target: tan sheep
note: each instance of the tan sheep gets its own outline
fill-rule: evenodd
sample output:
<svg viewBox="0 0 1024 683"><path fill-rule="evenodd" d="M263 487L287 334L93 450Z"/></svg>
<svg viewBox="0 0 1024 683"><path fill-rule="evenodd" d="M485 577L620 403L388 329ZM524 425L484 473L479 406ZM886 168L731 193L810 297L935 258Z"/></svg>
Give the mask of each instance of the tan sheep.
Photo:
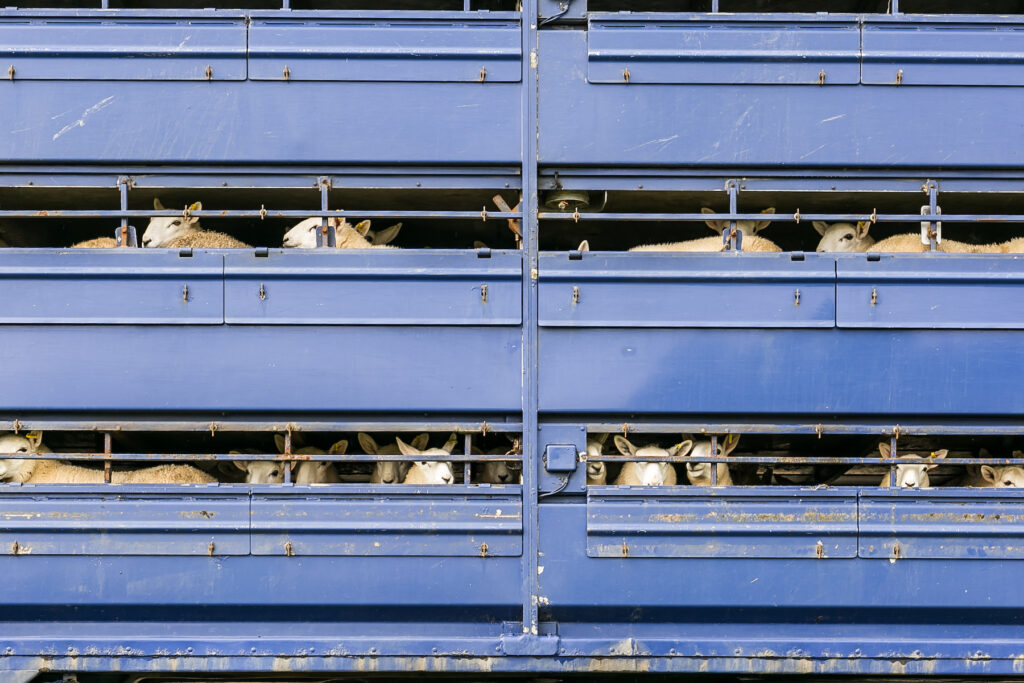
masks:
<svg viewBox="0 0 1024 683"><path fill-rule="evenodd" d="M203 230L191 232L172 239L166 243L165 248L205 248L210 249L251 248L251 246L224 233Z"/></svg>
<svg viewBox="0 0 1024 683"><path fill-rule="evenodd" d="M620 473L615 481L616 485L660 486L674 486L677 482L676 471L671 463L663 460L657 461L629 461L624 464ZM657 457L686 455L693 445L692 440L686 440L666 450L656 446L636 447L623 436L615 435L614 440L616 447L623 456L653 456Z"/></svg>
<svg viewBox="0 0 1024 683"><path fill-rule="evenodd" d="M1004 242L979 245L974 246L975 253L984 253L1007 254L1024 253L1024 237L1017 237Z"/></svg>
<svg viewBox="0 0 1024 683"><path fill-rule="evenodd" d="M725 250L722 240L721 235L729 226L730 221L726 220L706 219L706 223L708 227L719 233L719 237L701 238L677 242L637 246L628 251L664 251L687 252L717 252ZM756 233L770 226L771 221L762 221L742 220L736 222L736 229L742 233L742 250L753 252L782 252L781 248L769 240L759 237ZM760 212L764 214L775 214L775 207L770 207ZM705 214L714 215L714 211L704 206L700 211Z"/></svg>
<svg viewBox="0 0 1024 683"><path fill-rule="evenodd" d="M87 240L81 241L70 246L70 248L117 248L117 243L115 239L110 237L98 237Z"/></svg>
<svg viewBox="0 0 1024 683"><path fill-rule="evenodd" d="M413 462L403 482L405 484L434 485L445 485L454 483L454 475L451 463L446 461L417 460ZM457 442L457 435L453 433L442 448L417 449L404 443L399 437L395 439L401 454L408 456L450 455Z"/></svg>
<svg viewBox="0 0 1024 683"><path fill-rule="evenodd" d="M930 251L930 246L921 242L920 233L906 233L892 236L877 242L865 250L874 253L921 253ZM943 239L937 246L937 251L945 253L976 253L976 247L970 244L953 240Z"/></svg>
<svg viewBox="0 0 1024 683"><path fill-rule="evenodd" d="M409 462L377 461L369 483L399 483L403 481L410 467ZM396 443L391 443L379 446L370 434L358 433L357 438L362 449L367 455L398 455L399 451ZM430 434L422 433L413 438L410 443L414 449L421 450L426 449Z"/></svg>

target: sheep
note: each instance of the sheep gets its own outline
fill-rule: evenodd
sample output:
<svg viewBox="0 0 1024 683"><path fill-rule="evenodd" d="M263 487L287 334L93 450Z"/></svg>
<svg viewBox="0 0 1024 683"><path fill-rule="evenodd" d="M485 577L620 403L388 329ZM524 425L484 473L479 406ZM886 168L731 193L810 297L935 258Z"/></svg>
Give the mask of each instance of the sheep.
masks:
<svg viewBox="0 0 1024 683"><path fill-rule="evenodd" d="M480 483L500 485L515 483L516 477L509 465L508 461L491 461L483 463L480 479ZM501 447L497 447L488 451L487 454L494 455L505 455L509 453L508 449ZM478 449L474 447L473 451L477 454L483 454Z"/></svg>
<svg viewBox="0 0 1024 683"><path fill-rule="evenodd" d="M921 242L920 233L903 233L886 238L876 243L868 249L873 253L921 253L930 251L930 246ZM975 253L976 249L974 245L952 240L943 239L936 247L936 251L947 253Z"/></svg>
<svg viewBox="0 0 1024 683"><path fill-rule="evenodd" d="M691 485L700 486L710 486L712 482L711 462L687 462L685 467L687 478ZM718 439L716 456L723 457L727 456L737 447L740 437L737 435L727 435L722 439ZM716 473L717 486L731 486L733 483L728 465L724 463L716 463ZM698 441L690 452L689 457L711 457L711 439Z"/></svg>
<svg viewBox="0 0 1024 683"><path fill-rule="evenodd" d="M969 466L966 474L957 482L961 486L988 488L1002 487L1017 488L1024 488L1024 468L1017 466L993 466L983 465L979 467ZM1023 458L1024 454L1020 451L1014 451L1012 455L1016 458ZM988 453L984 449L978 454L982 457L987 457Z"/></svg>
<svg viewBox="0 0 1024 683"><path fill-rule="evenodd" d="M403 224L401 222L379 231L377 231L368 228L364 236L374 246L378 246L389 245L395 238L401 229Z"/></svg>
<svg viewBox="0 0 1024 683"><path fill-rule="evenodd" d="M866 252L875 244L875 240L869 234L870 223L863 221L855 223L837 223L830 225L823 221L813 221L813 227L822 236L816 248L816 252Z"/></svg>
<svg viewBox="0 0 1024 683"><path fill-rule="evenodd" d="M374 244L366 237L370 227L370 220L362 221L353 227L344 218L332 217L329 221L329 226L333 225L335 232L335 247L341 249L393 249L394 247L386 243ZM285 233L282 245L286 248L316 248L316 233L321 224L321 218L313 217L304 220L294 226ZM381 233L386 233L389 228Z"/></svg>
<svg viewBox="0 0 1024 683"><path fill-rule="evenodd" d="M903 488L930 488L929 471L939 466L936 464L898 464L896 471L896 487ZM891 446L884 442L879 444L878 448L883 458L891 458ZM931 452L928 458L943 459L948 453L947 449ZM886 473L878 486L889 488L890 484L890 473ZM898 456L898 459L906 459L910 460L921 459L915 453Z"/></svg>
<svg viewBox="0 0 1024 683"><path fill-rule="evenodd" d="M70 248L117 248L117 243L115 239L110 237L98 237L74 243Z"/></svg>
<svg viewBox="0 0 1024 683"><path fill-rule="evenodd" d="M409 462L377 461L369 483L380 483L391 484L403 481L410 466ZM397 444L389 444L381 446L367 433L358 433L357 438L362 449L367 455L395 455L399 453ZM429 440L429 434L424 433L418 435L411 440L412 447L421 450L425 448Z"/></svg>
<svg viewBox="0 0 1024 683"><path fill-rule="evenodd" d="M676 472L671 463L663 461L644 462L640 461L629 461L624 464L618 477L615 481L616 485L667 486L675 485L677 481ZM614 442L621 455L632 456L670 456L685 455L692 448L692 441L686 440L666 450L655 446L647 446L638 449L623 436L615 435Z"/></svg>
<svg viewBox="0 0 1024 683"><path fill-rule="evenodd" d="M63 461L45 459L0 459L0 480L34 484L45 483L104 483L104 471L73 465ZM167 484L210 483L217 482L214 477L189 465L179 464L164 464L132 470L111 472L111 484ZM35 432L24 436L9 434L0 437L0 453L10 454L39 452L43 453L52 452L42 444L42 433Z"/></svg>
<svg viewBox="0 0 1024 683"><path fill-rule="evenodd" d="M588 458L592 456L601 456L604 445L609 435L605 433L587 439L586 446L586 453L588 457L586 472L586 482L588 486L603 485L607 483L607 470L606 463L598 461L592 461Z"/></svg>
<svg viewBox="0 0 1024 683"><path fill-rule="evenodd" d="M245 484L268 484L283 483L285 472L283 460L261 461L234 460L234 465L246 473ZM333 462L307 460L293 463L293 483L298 484L333 483L341 482ZM341 440L332 445L328 451L313 447L304 447L294 451L294 455L323 455L328 453L334 455L344 454L348 445L347 440ZM285 437L277 433L274 438L278 450L282 455L285 448Z"/></svg>
<svg viewBox="0 0 1024 683"><path fill-rule="evenodd" d="M669 243L642 245L628 249L632 252L639 251L717 252L724 251L724 246L721 237L709 237ZM743 251L758 252L782 252L781 248L769 240L756 235L758 231L762 230L770 225L770 221L756 221L744 220L735 222L737 229L743 233L742 244ZM720 234L729 227L729 221L707 219L706 225ZM774 214L775 210L772 206L761 212L765 214ZM700 210L705 214L715 214L711 209L705 207Z"/></svg>
<svg viewBox="0 0 1024 683"><path fill-rule="evenodd" d="M414 461L402 482L406 484L435 485L442 485L452 484L454 480L454 474L450 462L434 461ZM411 456L450 455L457 441L457 436L453 433L442 448L418 449L404 443L400 438L395 438L401 455Z"/></svg>
<svg viewBox="0 0 1024 683"><path fill-rule="evenodd" d="M992 254L1024 253L1024 237L1017 237L1004 242L979 245L975 245L974 250L975 253Z"/></svg>
<svg viewBox="0 0 1024 683"><path fill-rule="evenodd" d="M226 234L202 229L197 217L155 217L151 219L142 237L142 247L153 248L159 247L172 248L246 248L250 246ZM157 210L166 210L159 199L155 198L153 207ZM202 211L202 204L198 202L191 206L189 210Z"/></svg>

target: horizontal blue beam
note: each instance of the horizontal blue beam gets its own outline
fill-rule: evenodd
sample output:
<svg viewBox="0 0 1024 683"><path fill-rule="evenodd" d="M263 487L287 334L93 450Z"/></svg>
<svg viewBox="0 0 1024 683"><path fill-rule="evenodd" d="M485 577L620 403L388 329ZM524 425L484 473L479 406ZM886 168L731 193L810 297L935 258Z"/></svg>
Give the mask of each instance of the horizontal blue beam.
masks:
<svg viewBox="0 0 1024 683"><path fill-rule="evenodd" d="M396 218L455 219L477 220L522 218L522 212L487 211L485 207L480 211L371 211L337 210L205 210L188 211L187 215L198 218L288 218L303 219L316 216L323 217ZM0 210L0 218L87 218L178 217L184 215L185 211L163 210Z"/></svg>
<svg viewBox="0 0 1024 683"><path fill-rule="evenodd" d="M692 221L719 220L738 221L742 220L776 222L808 221L881 222L918 222L927 221L929 217L934 218L936 222L993 222L999 223L1024 222L1024 214L944 214L932 216L925 214L864 214L842 213L775 214L753 213L661 213L615 212L604 213L588 212L573 213L551 212L540 212L539 220L580 221L635 221L639 222L662 221ZM6 212L0 212L0 217L4 216Z"/></svg>

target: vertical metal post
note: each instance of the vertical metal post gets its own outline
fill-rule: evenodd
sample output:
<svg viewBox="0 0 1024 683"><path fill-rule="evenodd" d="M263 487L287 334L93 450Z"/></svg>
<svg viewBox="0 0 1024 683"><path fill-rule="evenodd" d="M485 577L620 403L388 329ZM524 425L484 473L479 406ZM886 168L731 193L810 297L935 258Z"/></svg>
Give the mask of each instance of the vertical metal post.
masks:
<svg viewBox="0 0 1024 683"><path fill-rule="evenodd" d="M290 0L282 0L282 4L281 9L285 10L289 10L291 9L290 4Z"/></svg>
<svg viewBox="0 0 1024 683"><path fill-rule="evenodd" d="M932 180L927 180L925 184L925 188L929 195L929 211L930 217L936 216L938 212L937 195L938 190L936 182ZM932 251L938 251L938 237L936 231L936 222L929 220L928 225L929 249Z"/></svg>
<svg viewBox="0 0 1024 683"><path fill-rule="evenodd" d="M471 483L472 463L468 460L464 461L463 469L464 479L463 483L467 485ZM472 435L468 433L464 437L464 453L467 457L472 455Z"/></svg>
<svg viewBox="0 0 1024 683"><path fill-rule="evenodd" d="M104 483L108 484L111 483L112 469L112 464L109 457L104 460ZM108 456L111 454L112 450L112 440L110 432L103 432L104 442L104 454Z"/></svg>
<svg viewBox="0 0 1024 683"><path fill-rule="evenodd" d="M333 228L328 226L330 222L327 216L322 216L320 228L317 233L316 247L332 247L336 246L336 236ZM325 176L318 179L318 185L320 190L321 200L321 211L327 212L329 206L329 191L331 188L331 179Z"/></svg>
<svg viewBox="0 0 1024 683"><path fill-rule="evenodd" d="M723 240L726 250L733 249L742 250L742 235L737 229L737 221L730 219L728 231L723 231ZM725 185L729 195L729 212L734 215L738 210L738 182L735 180L728 180Z"/></svg>
<svg viewBox="0 0 1024 683"><path fill-rule="evenodd" d="M538 280L539 272L538 239L539 235L537 173L538 147L537 91L538 29L538 0L522 0L522 167L523 255L524 260L522 372L523 400L523 523L524 545L522 557L522 599L523 605L522 632L528 635L539 635L538 600L539 585L538 566L539 557L538 438Z"/></svg>
<svg viewBox="0 0 1024 683"><path fill-rule="evenodd" d="M718 13L719 11L719 0L711 0L711 12L714 13Z"/></svg>
<svg viewBox="0 0 1024 683"><path fill-rule="evenodd" d="M897 484L897 465L891 462L889 475L890 479L890 488L895 488ZM890 446L890 457L894 459L897 457L897 437L895 434L891 437Z"/></svg>
<svg viewBox="0 0 1024 683"><path fill-rule="evenodd" d="M899 0L891 0L891 7L890 14L900 14L899 5Z"/></svg>
<svg viewBox="0 0 1024 683"><path fill-rule="evenodd" d="M128 193L131 183L131 179L127 176L120 176L117 180L120 198L120 210L124 213L128 208ZM129 235L130 229L127 216L122 216L118 232L117 241L119 246L126 247L136 245L130 243Z"/></svg>
<svg viewBox="0 0 1024 683"><path fill-rule="evenodd" d="M711 446L710 453L713 457L718 455L718 441L717 436L711 436ZM711 469L711 486L717 486L717 463L713 461Z"/></svg>

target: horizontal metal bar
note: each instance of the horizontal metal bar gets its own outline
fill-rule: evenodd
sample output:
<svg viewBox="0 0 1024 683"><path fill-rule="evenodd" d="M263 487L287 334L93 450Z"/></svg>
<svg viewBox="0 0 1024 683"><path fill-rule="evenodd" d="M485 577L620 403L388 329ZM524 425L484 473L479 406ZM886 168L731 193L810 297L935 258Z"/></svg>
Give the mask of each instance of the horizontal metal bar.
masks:
<svg viewBox="0 0 1024 683"><path fill-rule="evenodd" d="M375 211L329 210L310 209L306 210L259 210L206 210L188 211L189 216L199 218L285 218L305 219L312 217L405 218L428 218L469 220L522 218L522 212L480 211ZM0 218L127 218L178 217L183 215L184 211L163 210L0 210Z"/></svg>
<svg viewBox="0 0 1024 683"><path fill-rule="evenodd" d="M914 464L981 465L1013 465L1024 466L1024 458L951 458L937 459L925 457L912 458L832 457L808 456L724 456L648 456L592 455L580 454L581 461L605 462L673 462L677 463L696 462L718 462L731 464L823 464L885 465Z"/></svg>
<svg viewBox="0 0 1024 683"><path fill-rule="evenodd" d="M710 220L723 221L743 220L777 222L794 222L795 214L730 213L639 213L635 212L617 213L585 213L539 212L539 220L576 221L635 221L646 222L669 221L701 221ZM800 213L799 221L870 222L922 222L928 219L928 214L897 214L807 213ZM995 222L999 223L1024 222L1024 214L995 215L991 214L943 214L935 216L936 222ZM6 213L0 211L0 218Z"/></svg>
<svg viewBox="0 0 1024 683"><path fill-rule="evenodd" d="M263 453L259 454L241 453L114 453L92 452L60 452L56 453L27 453L5 454L10 459L72 460L77 461L129 461L138 462L155 461L159 462L222 461L242 460L247 461L283 461L368 462L375 463L380 461L397 462L410 462L427 460L445 462L493 462L522 461L522 454L501 455L478 454L420 455L318 454L279 454Z"/></svg>
<svg viewBox="0 0 1024 683"><path fill-rule="evenodd" d="M238 420L234 421L162 420L64 420L24 419L0 421L0 431L71 431L110 432L286 432L290 430L294 433L332 432L407 433L432 432L485 434L490 433L517 434L522 431L522 422L438 421L375 421L371 420L327 421L293 421L285 422Z"/></svg>
<svg viewBox="0 0 1024 683"><path fill-rule="evenodd" d="M984 435L995 436L1024 435L1024 425L1019 421L992 419L982 422L898 422L803 422L781 419L777 421L765 422L590 422L585 424L588 434L612 433L667 434L721 435L726 434L776 435L871 435L888 437L896 434L904 436Z"/></svg>

